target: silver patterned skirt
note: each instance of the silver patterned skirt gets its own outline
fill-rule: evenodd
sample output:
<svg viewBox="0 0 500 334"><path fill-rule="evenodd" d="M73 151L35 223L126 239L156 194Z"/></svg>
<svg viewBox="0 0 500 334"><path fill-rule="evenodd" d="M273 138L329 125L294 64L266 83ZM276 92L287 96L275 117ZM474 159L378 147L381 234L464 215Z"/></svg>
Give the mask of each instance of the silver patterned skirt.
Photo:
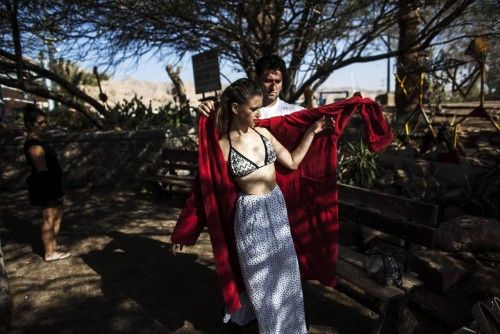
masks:
<svg viewBox="0 0 500 334"><path fill-rule="evenodd" d="M285 202L280 188L276 186L271 192L261 195L249 195L241 194L238 199L234 226L238 255L247 293L239 296L243 307L234 314L226 314L224 322L231 320L242 326L257 317L260 334L300 334L307 333L305 321L303 298L298 261L290 230Z"/></svg>

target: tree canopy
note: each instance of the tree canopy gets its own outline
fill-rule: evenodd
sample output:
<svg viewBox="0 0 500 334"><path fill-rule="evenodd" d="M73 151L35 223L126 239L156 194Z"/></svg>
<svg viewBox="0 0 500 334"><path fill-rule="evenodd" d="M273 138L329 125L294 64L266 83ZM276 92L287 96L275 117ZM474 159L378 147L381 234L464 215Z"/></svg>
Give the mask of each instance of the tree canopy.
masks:
<svg viewBox="0 0 500 334"><path fill-rule="evenodd" d="M188 52L198 52L214 48L237 70L243 70L248 77L254 76L254 61L263 55L278 54L287 61L291 82L285 91L285 97L294 102L308 88L314 90L326 80L335 70L354 63L367 62L397 55L413 49L423 49L471 36L471 29L464 29L464 26L477 26L485 22L459 20L476 6L482 6L486 2L473 0L427 1L383 0L379 1L357 0L320 1L272 0L246 1L160 0L138 1L74 1L72 5L78 9L64 30L70 33L65 36L65 41L72 39L80 52L84 49L112 63L131 57L139 57L152 51L163 57L173 54L181 56ZM390 34L394 35L399 17L416 7L420 9L421 23L415 41L401 50L388 50L383 39ZM494 30L484 29L474 35L495 34Z"/></svg>
<svg viewBox="0 0 500 334"><path fill-rule="evenodd" d="M112 67L127 59L136 59L153 52L161 59L168 57L181 57L187 53L217 49L224 60L251 78L254 74L254 61L263 55L278 54L287 61L291 81L284 91L284 98L294 102L307 90L315 90L337 70L350 64L373 61L452 43L457 40L481 35L499 37L497 24L491 18L484 21L463 19L480 7L495 1L451 0L410 1L406 0L332 0L328 1L296 0L256 0L252 1L188 0L42 0L38 1L16 0L2 0L0 7L2 22L9 22L0 27L0 65L3 70L19 73L23 68L22 57L35 57L39 49L47 49L48 45L59 48L65 57ZM398 37L398 20L414 9L419 11L420 19L414 39L403 47L388 49L385 36ZM107 112L92 104L103 116ZM46 76L43 71L34 71L40 76Z"/></svg>

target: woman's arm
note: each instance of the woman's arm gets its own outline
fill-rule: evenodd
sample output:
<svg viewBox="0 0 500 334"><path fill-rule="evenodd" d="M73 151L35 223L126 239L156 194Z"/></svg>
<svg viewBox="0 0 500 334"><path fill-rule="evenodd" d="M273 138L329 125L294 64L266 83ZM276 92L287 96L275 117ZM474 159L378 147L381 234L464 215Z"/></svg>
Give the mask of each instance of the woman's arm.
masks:
<svg viewBox="0 0 500 334"><path fill-rule="evenodd" d="M46 163L45 152L42 146L38 145L34 145L29 148L29 154L37 172L41 172L48 171L47 165Z"/></svg>
<svg viewBox="0 0 500 334"><path fill-rule="evenodd" d="M290 169L296 170L305 156L313 140L315 135L323 130L327 127L327 119L323 116L310 126L304 135L298 146L291 153L265 128L260 128L261 132L263 132L266 136L271 142L276 152L277 159L281 164Z"/></svg>

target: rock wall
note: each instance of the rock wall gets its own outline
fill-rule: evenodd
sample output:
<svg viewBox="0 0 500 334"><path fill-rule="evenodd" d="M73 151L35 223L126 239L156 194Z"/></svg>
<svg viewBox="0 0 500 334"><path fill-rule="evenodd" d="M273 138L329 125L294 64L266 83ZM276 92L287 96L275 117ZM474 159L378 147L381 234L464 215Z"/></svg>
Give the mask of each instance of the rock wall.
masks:
<svg viewBox="0 0 500 334"><path fill-rule="evenodd" d="M163 129L159 130L142 130L138 131L77 133L65 134L48 134L46 141L57 153L63 172L65 189L95 187L122 187L133 188L141 184L138 177L154 173L161 168L160 154L162 147L190 149L196 149L196 135L186 130L172 129ZM30 171L23 153L23 136L13 138L1 138L0 143L0 191L18 190L26 188L26 179Z"/></svg>

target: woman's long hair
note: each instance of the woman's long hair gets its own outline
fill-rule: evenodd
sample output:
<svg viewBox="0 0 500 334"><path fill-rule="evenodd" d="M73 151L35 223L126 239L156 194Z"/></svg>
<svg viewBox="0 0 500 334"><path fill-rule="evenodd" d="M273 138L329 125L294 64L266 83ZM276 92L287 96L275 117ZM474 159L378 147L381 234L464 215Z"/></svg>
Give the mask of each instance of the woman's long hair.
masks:
<svg viewBox="0 0 500 334"><path fill-rule="evenodd" d="M242 104L247 102L251 98L255 96L262 96L262 89L253 81L247 78L243 78L237 80L227 87L222 94L219 108L216 119L216 126L220 135L228 133L231 123L233 115L232 108L232 103Z"/></svg>

